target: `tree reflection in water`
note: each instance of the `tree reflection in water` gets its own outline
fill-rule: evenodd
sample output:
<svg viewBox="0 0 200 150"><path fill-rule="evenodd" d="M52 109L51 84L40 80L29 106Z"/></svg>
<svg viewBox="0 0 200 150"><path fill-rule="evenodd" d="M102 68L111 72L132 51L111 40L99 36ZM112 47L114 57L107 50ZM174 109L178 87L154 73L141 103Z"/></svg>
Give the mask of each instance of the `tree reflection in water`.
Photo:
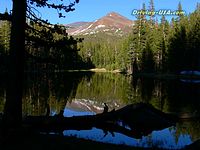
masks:
<svg viewBox="0 0 200 150"><path fill-rule="evenodd" d="M199 100L200 96L200 87L198 83L188 83L176 80L160 80L144 78L135 78L118 74L102 73L84 73L77 72L75 73L36 73L27 75L24 85L23 104L23 115L25 116L29 115L36 116L44 116L49 113L50 116L57 114L62 110L64 110L64 116L83 115L101 113L103 110L103 105L104 101L109 107L109 111L113 109L118 109L129 104L134 104L140 102L149 103L159 110L168 113L186 113L193 114L195 110L195 115L199 116L200 104ZM64 131L65 135L76 134L81 137L87 137L91 139L99 140L93 136L97 135L103 142L110 141L114 142L119 141L126 144L129 140L129 145L135 144L139 146L146 146L149 142L149 146L156 145L160 145L165 146L165 144L180 147L184 145L183 143L188 144L200 137L200 124L198 120L190 120L177 123L175 128L168 128L158 131L154 131L150 134L139 139L130 138L115 132L114 133L115 137L112 137L112 133L108 133L104 138L105 133L98 129L94 129L87 131ZM6 85L2 79L0 82L0 110L2 113L5 102L5 89ZM2 78L6 79L4 75Z"/></svg>

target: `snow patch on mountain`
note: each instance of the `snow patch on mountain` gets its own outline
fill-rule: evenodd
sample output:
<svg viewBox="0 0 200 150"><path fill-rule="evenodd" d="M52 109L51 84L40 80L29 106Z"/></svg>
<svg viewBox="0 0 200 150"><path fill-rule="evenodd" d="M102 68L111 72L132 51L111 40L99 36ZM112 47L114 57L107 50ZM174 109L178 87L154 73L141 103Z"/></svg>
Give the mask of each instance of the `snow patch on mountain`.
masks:
<svg viewBox="0 0 200 150"><path fill-rule="evenodd" d="M130 20L119 14L114 12L112 12L103 17L94 21L95 22L79 22L66 25L70 27L69 28L66 32L70 35L81 35L96 34L100 32L104 32L110 34L117 34L121 36L123 35L131 32L134 21Z"/></svg>

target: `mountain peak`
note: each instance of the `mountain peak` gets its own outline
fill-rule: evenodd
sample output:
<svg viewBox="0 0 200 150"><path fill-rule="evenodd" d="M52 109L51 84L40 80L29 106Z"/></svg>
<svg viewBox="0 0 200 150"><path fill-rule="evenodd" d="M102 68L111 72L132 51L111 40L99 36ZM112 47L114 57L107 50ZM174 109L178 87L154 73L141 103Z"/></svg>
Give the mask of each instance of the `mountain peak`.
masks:
<svg viewBox="0 0 200 150"><path fill-rule="evenodd" d="M96 21L83 24L82 24L79 26L78 27L76 22L76 26L70 26L73 27L69 30L67 32L72 35L80 35L95 34L99 32L103 32L108 33L109 31L109 34L115 33L123 35L123 34L128 32L130 31L133 24L133 21L132 21L121 15L115 12L111 12L101 18L96 20Z"/></svg>
<svg viewBox="0 0 200 150"><path fill-rule="evenodd" d="M105 16L122 16L116 12L110 12Z"/></svg>
<svg viewBox="0 0 200 150"><path fill-rule="evenodd" d="M109 13L105 16L112 17L121 17L125 18L125 17L116 12L111 12ZM126 17L126 19L127 19L127 18Z"/></svg>

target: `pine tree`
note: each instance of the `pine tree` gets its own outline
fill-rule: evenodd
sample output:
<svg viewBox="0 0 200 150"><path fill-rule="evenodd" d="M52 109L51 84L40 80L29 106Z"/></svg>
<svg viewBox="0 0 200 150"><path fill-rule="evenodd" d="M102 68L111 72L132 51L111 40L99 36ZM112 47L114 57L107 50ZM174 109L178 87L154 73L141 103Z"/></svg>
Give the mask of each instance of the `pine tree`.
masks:
<svg viewBox="0 0 200 150"><path fill-rule="evenodd" d="M189 65L188 60L189 62L191 58L190 55L187 55L191 52L190 51L187 46L188 46L188 28L189 30L188 18L187 16L179 15L177 18L172 20L172 31L170 34L168 50L168 60L167 60L169 68L169 71L176 73L178 73L183 70L187 70L190 68ZM178 8L179 11L182 11L182 8L181 3L179 3ZM177 65L174 65L175 64Z"/></svg>
<svg viewBox="0 0 200 150"><path fill-rule="evenodd" d="M164 18L166 17L162 16L160 25L159 27L161 34L159 42L160 44L158 50L159 48L159 56L160 60L159 61L159 65L158 70L162 72L166 71L167 67L166 65L167 61L166 63L167 59L167 52L168 38L170 30L170 27L168 21Z"/></svg>
<svg viewBox="0 0 200 150"><path fill-rule="evenodd" d="M178 18L177 16L176 21L180 23L180 20L181 22L183 18L184 20L184 16L181 2L180 3L179 1L177 10L178 12L178 16L177 14Z"/></svg>
<svg viewBox="0 0 200 150"><path fill-rule="evenodd" d="M142 71L143 72L147 73L151 73L155 71L155 65L154 56L150 45L150 41L148 39L146 45L146 46L142 53L141 67Z"/></svg>
<svg viewBox="0 0 200 150"><path fill-rule="evenodd" d="M132 30L133 31L130 38L130 43L128 47L129 60L130 64L129 62L128 72L132 74L133 73L137 72L138 69L140 69L140 65L142 56L142 53L145 48L146 42L146 35L147 31L146 26L147 28L147 22L145 14L138 14L136 18L138 19L136 20ZM145 4L143 4L142 11L146 12L146 8Z"/></svg>
<svg viewBox="0 0 200 150"><path fill-rule="evenodd" d="M155 10L154 1L152 0L150 0L149 7L149 11L151 12L150 17L150 25L152 25L152 27L155 21L154 19L155 15L154 14Z"/></svg>
<svg viewBox="0 0 200 150"><path fill-rule="evenodd" d="M19 1L17 0L13 0L13 5L11 21L12 23L11 29L10 48L9 57L8 81L7 86L8 84L6 102L4 112L3 120L5 129L5 133L7 128L8 130L10 127L14 128L20 126L22 122L22 104L23 82L24 71L25 41L25 33L27 16L32 21L47 23L47 21L42 20L37 17L33 12L36 8L34 7L47 7L57 9L59 13L59 17L63 17L62 13L59 10L63 10L66 12L72 11L74 10L73 6L75 5L75 2L70 4L68 7L60 4L56 5L55 3L48 3L48 0L28 0L30 1L23 0ZM78 0L75 1L78 2ZM27 4L28 1L28 6ZM33 8L32 10L30 9Z"/></svg>
<svg viewBox="0 0 200 150"><path fill-rule="evenodd" d="M200 37L200 8L198 3L197 6L197 7L194 13L193 13L189 16L189 20L190 24L189 23L188 39L186 53L187 59L185 56L185 60L187 63L188 68L190 68L192 70L199 70L200 68L200 43L199 45Z"/></svg>

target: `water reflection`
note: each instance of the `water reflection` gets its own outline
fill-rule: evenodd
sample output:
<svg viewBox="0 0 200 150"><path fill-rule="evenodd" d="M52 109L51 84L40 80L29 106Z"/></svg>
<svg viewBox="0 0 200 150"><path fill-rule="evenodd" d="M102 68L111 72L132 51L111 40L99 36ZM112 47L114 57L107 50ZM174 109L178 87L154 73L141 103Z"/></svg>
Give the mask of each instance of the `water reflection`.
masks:
<svg viewBox="0 0 200 150"><path fill-rule="evenodd" d="M67 117L78 116L91 115L95 115L95 113L94 112L80 111L76 111L72 109L67 109L67 107L64 111L64 116Z"/></svg>
<svg viewBox="0 0 200 150"><path fill-rule="evenodd" d="M91 130L86 130L80 131L70 130L64 131L64 135L67 136L75 136L80 138L84 138L101 142L110 143L127 145L132 146L142 147L149 148L155 147L169 149L180 149L192 143L192 141L190 135L186 134L180 135L177 140L176 138L175 140L174 135L176 131L176 129L172 127L173 128L169 128L159 131L155 131L151 134L149 136L145 136L140 139L137 139L131 138L119 133L114 133L114 138L110 132L106 137L104 137L104 133L102 130L94 128Z"/></svg>
<svg viewBox="0 0 200 150"><path fill-rule="evenodd" d="M109 107L109 112L113 109L118 109L128 104L132 104L140 102L148 103L152 104L155 108L167 113L175 113L180 114L185 113L199 116L200 104L200 83L195 83L183 82L180 80L157 80L149 78L135 78L118 74L104 73L92 73L78 72L72 73L54 73L50 74L46 73L40 74L27 74L25 83L24 84L23 109L23 115L42 116L46 115L49 107L51 117L60 112L60 110L64 110L64 116L85 115L93 115L97 113L101 113L103 110L103 103L106 102ZM104 137L105 133L101 130L97 129L93 129L89 131L65 131L64 135L75 135L105 142L110 142L127 144L137 146L141 146L145 147L154 146L172 148L180 148L200 138L200 125L199 120L193 120L189 121L184 121L176 125L176 127L167 128L163 130L154 132L138 140L115 132L115 137L110 133ZM3 108L5 103L5 98L6 94L5 89L6 85L4 80L0 80L0 112L3 112ZM1 75L1 79L6 79L6 77Z"/></svg>
<svg viewBox="0 0 200 150"><path fill-rule="evenodd" d="M58 113L62 110L64 110L66 103L75 97L76 93L77 87L82 78L88 78L93 74L91 73L82 73L72 72L70 73L64 73L46 74L48 73L40 74L28 74L26 80L24 87L23 107L23 111L24 115L33 115L37 116L41 115L45 115L47 111L49 108L51 112Z"/></svg>
<svg viewBox="0 0 200 150"><path fill-rule="evenodd" d="M152 133L147 136L143 136L142 138L138 139L132 138L122 134L115 132L113 133L109 132L105 133L105 131L95 128L90 129L92 130L83 130L79 131L73 130L67 130L62 133L66 136L75 136L80 138L84 138L88 139L107 143L122 144L133 146L150 148L151 147L156 147L168 149L180 149L187 145L191 144L192 140L191 136L187 133L182 133L177 136L176 135L178 131L176 127L172 127L157 131L153 131ZM89 115L93 115L93 113L89 112L78 112L66 109L65 108L65 113L63 113L67 116L73 116L86 114Z"/></svg>

